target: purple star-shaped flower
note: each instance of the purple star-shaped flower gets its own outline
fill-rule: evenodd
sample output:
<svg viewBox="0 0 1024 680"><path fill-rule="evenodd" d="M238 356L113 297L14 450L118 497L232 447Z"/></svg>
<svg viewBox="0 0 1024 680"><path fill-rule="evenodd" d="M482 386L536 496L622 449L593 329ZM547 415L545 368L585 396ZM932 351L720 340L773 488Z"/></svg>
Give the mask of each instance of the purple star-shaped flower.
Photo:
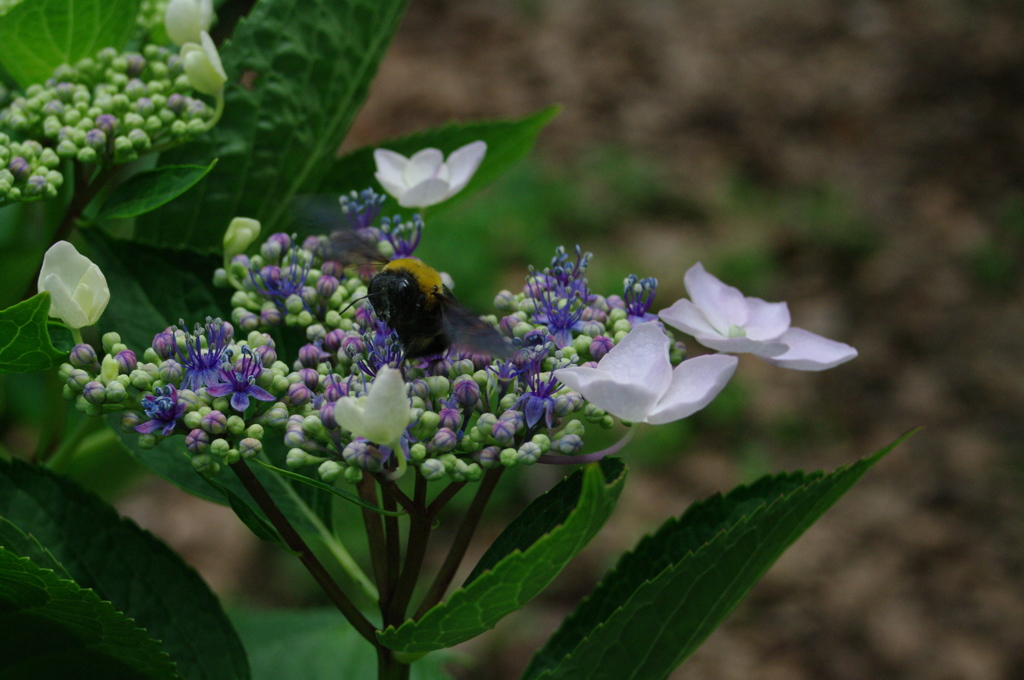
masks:
<svg viewBox="0 0 1024 680"><path fill-rule="evenodd" d="M178 394L176 388L172 385L155 388L156 395L146 395L142 401L142 407L145 414L150 420L133 428L140 434L150 434L161 428L162 436L168 436L174 429L178 420L183 414L186 408L186 403L178 401Z"/></svg>
<svg viewBox="0 0 1024 680"><path fill-rule="evenodd" d="M248 408L251 397L261 401L274 401L275 397L264 389L255 384L263 369L261 358L247 347L242 347L242 357L233 365L226 361L222 366L220 374L222 382L207 388L207 394L214 397L222 397L231 395L230 403L232 408L239 412L243 412Z"/></svg>

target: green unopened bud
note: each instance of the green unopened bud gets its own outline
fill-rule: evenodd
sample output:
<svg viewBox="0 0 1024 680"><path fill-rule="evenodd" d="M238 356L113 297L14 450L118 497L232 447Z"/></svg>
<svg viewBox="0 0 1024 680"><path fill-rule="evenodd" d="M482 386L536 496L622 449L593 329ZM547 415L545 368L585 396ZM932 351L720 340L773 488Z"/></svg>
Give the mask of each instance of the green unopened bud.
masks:
<svg viewBox="0 0 1024 680"><path fill-rule="evenodd" d="M329 484L333 484L345 472L346 468L336 461L329 460L322 463L318 468L317 473L323 481Z"/></svg>
<svg viewBox="0 0 1024 680"><path fill-rule="evenodd" d="M115 380L111 382L107 385L105 390L107 403L120 404L127 396L127 391L123 385L123 384Z"/></svg>
<svg viewBox="0 0 1024 680"><path fill-rule="evenodd" d="M115 379L119 373L119 365L115 357L110 354L106 354L103 359L100 375L100 381L105 385Z"/></svg>
<svg viewBox="0 0 1024 680"><path fill-rule="evenodd" d="M563 428L558 434L558 436L573 435L582 436L585 432L585 425L580 420L574 419L567 422Z"/></svg>
<svg viewBox="0 0 1024 680"><path fill-rule="evenodd" d="M224 439L218 438L211 441L209 453L219 458L225 458L228 454L231 448L229 442Z"/></svg>
<svg viewBox="0 0 1024 680"><path fill-rule="evenodd" d="M262 444L259 440L252 438L244 438L239 442L238 451L241 457L247 459L253 458L262 451Z"/></svg>
<svg viewBox="0 0 1024 680"><path fill-rule="evenodd" d="M425 459L427 454L426 446L422 442L417 442L409 447L410 458L414 461L421 461Z"/></svg>
<svg viewBox="0 0 1024 680"><path fill-rule="evenodd" d="M343 477L345 481L351 484L357 484L363 479L363 472L360 468L354 467L346 467L344 470Z"/></svg>
<svg viewBox="0 0 1024 680"><path fill-rule="evenodd" d="M244 419L236 415L230 415L227 420L227 428L229 432L236 435L240 434L245 430L246 426Z"/></svg>
<svg viewBox="0 0 1024 680"><path fill-rule="evenodd" d="M479 464L475 462L472 462L465 465L461 472L465 480L469 482L477 482L481 481L484 475L484 471Z"/></svg>
<svg viewBox="0 0 1024 680"><path fill-rule="evenodd" d="M447 398L450 393L450 382L445 376L428 376L425 379L429 387L431 399Z"/></svg>
<svg viewBox="0 0 1024 680"><path fill-rule="evenodd" d="M264 437L264 429L262 425L258 424L254 424L249 426L247 433L248 437L255 439L260 440Z"/></svg>
<svg viewBox="0 0 1024 680"><path fill-rule="evenodd" d="M511 448L506 448L501 450L500 456L499 458L502 465L506 467L514 467L520 462L518 450Z"/></svg>
<svg viewBox="0 0 1024 680"><path fill-rule="evenodd" d="M193 467L196 472L202 475L213 475L218 471L219 467L210 455L204 454L199 454L201 455L193 456L191 462Z"/></svg>
<svg viewBox="0 0 1024 680"><path fill-rule="evenodd" d="M429 481L434 481L445 478L447 473L445 466L441 461L432 458L424 460L421 464L419 469L424 478Z"/></svg>
<svg viewBox="0 0 1024 680"><path fill-rule="evenodd" d="M191 85L196 91L211 96L220 97L227 77L216 48L208 33L204 31L200 35L200 44L188 43L182 46L180 54L185 72Z"/></svg>
<svg viewBox="0 0 1024 680"><path fill-rule="evenodd" d="M244 217L235 217L229 224L223 239L224 259L227 264L235 255L244 253L249 246L256 240L261 230L261 223L257 220Z"/></svg>
<svg viewBox="0 0 1024 680"><path fill-rule="evenodd" d="M157 437L152 434L144 434L139 436L138 440L138 444L141 449L148 450L154 448L157 444Z"/></svg>

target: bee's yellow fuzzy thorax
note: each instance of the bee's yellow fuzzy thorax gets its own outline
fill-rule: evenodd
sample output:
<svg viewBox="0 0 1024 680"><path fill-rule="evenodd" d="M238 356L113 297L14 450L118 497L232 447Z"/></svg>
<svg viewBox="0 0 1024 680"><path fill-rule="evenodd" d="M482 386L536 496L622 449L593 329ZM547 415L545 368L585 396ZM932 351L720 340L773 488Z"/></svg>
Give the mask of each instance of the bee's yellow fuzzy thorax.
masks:
<svg viewBox="0 0 1024 680"><path fill-rule="evenodd" d="M443 287L443 283L438 272L418 259L410 258L401 258L392 261L383 267L381 271L393 271L404 270L410 273L418 284L422 292L427 295L441 291Z"/></svg>

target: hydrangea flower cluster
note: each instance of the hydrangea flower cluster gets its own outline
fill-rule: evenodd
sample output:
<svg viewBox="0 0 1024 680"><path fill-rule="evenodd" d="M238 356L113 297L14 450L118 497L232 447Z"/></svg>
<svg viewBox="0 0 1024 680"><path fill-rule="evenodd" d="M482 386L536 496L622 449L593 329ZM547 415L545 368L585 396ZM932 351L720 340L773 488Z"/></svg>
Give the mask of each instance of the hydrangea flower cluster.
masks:
<svg viewBox="0 0 1024 680"><path fill-rule="evenodd" d="M92 59L82 59L75 66L61 65L45 83L32 85L0 112L0 124L28 137L53 144L59 157L104 165L126 163L155 148L182 142L207 130L216 116L214 109L193 96L193 87L184 70L182 58L166 48L147 44L140 53L103 49Z"/></svg>
<svg viewBox="0 0 1024 680"><path fill-rule="evenodd" d="M223 465L262 453L265 441L291 469L314 468L323 482L358 482L368 471L394 480L413 465L428 480L479 481L487 468L545 463L579 463L599 458L609 451L583 453L586 422L610 428L615 421L661 423L686 417L706 406L725 386L739 363L732 353L711 354L684 360L685 351L650 310L656 296L657 280L627 276L620 295L603 296L591 291L586 276L592 254L559 247L547 267L530 270L521 292L501 291L494 301L503 318L485 317L508 341L506 356L491 357L454 344L443 354L407 360L401 340L365 299L373 270L342 264L343 255L327 236L310 236L300 244L294 234L270 234L253 255L236 254L213 277L219 286L233 287L231 322L208 318L188 331L184 321L157 334L140 361L114 334L104 335L102 361L89 345L77 344L62 371L65 395L89 415L123 410L122 428L138 433L141 447L153 446L164 437L182 435L196 470L211 475ZM855 357L854 348L790 327L786 305L748 298L706 273L698 262L686 279L695 302L681 301L661 312L661 318L713 347L712 331L738 338L741 325L751 340L725 347L726 352L754 352L786 367L819 371ZM411 258L424 228L422 219L383 218L375 225L384 199L369 191L342 198L341 213L382 252ZM224 243L249 245L261 229L249 220L232 225ZM275 336L298 348L291 357L279 357Z"/></svg>
<svg viewBox="0 0 1024 680"><path fill-rule="evenodd" d="M12 142L7 135L0 133L0 205L9 202L55 197L64 179L58 168L61 161L52 149L45 148L36 140L28 140L21 142Z"/></svg>

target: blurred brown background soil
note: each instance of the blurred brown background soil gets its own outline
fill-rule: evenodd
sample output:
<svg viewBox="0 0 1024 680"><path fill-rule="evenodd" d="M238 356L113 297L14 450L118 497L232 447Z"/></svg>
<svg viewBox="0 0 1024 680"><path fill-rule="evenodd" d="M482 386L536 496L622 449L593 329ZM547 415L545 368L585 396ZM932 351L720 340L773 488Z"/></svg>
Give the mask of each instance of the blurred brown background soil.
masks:
<svg viewBox="0 0 1024 680"><path fill-rule="evenodd" d="M638 274L660 277L659 304L682 295L682 274L695 260L727 262L736 252L758 253L773 266L758 295L790 302L795 324L854 345L861 353L856 361L823 374L787 372L744 357L740 370L748 399L741 418L701 438L661 465L636 465L615 515L595 541L541 598L465 648L474 665L457 671L459 679L511 679L620 552L689 503L750 478L751 470L830 469L883 446L914 425L927 426L879 465L789 551L705 645L672 676L676 679L851 680L855 679L1006 680L1024 677L1024 450L1024 285L1024 3L1019 0L501 0L414 0L350 139L353 147L457 119L524 115L556 102L565 108L540 139L536 154L542 164L562 166L598 147L616 147L657 167L664 190L687 211L642 211L594 238L574 234L584 247L630 262ZM227 514L203 504L193 532L155 516L138 496L120 506L171 540L229 599L261 580L261 569L243 561L266 558ZM837 204L845 216L821 218Z"/></svg>

